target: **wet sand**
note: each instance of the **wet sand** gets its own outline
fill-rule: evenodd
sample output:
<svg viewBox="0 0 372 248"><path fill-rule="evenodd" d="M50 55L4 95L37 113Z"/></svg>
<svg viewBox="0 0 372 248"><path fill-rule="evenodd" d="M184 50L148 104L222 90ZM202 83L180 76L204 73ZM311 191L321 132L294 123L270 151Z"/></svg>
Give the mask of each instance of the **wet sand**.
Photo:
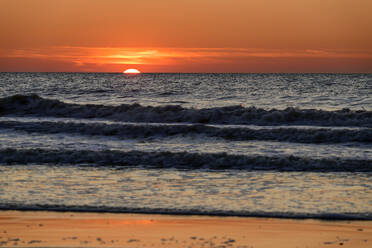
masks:
<svg viewBox="0 0 372 248"><path fill-rule="evenodd" d="M189 248L193 247L208 248L226 248L230 247L251 248L262 248L271 247L282 248L320 247L324 248L341 247L353 247L357 248L372 247L372 221L328 221L257 218L190 216L182 216L131 214L80 213L65 212L0 211L0 247L126 247L131 248L140 247Z"/></svg>

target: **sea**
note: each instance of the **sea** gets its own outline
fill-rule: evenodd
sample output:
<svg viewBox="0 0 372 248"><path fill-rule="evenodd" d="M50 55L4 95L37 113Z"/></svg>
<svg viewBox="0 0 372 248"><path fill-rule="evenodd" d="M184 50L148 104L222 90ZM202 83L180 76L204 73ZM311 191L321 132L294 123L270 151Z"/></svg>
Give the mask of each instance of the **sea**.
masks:
<svg viewBox="0 0 372 248"><path fill-rule="evenodd" d="M177 74L144 73L136 75L117 73L0 73L0 209L26 210L139 213L190 215L232 216L358 220L372 220L372 74Z"/></svg>

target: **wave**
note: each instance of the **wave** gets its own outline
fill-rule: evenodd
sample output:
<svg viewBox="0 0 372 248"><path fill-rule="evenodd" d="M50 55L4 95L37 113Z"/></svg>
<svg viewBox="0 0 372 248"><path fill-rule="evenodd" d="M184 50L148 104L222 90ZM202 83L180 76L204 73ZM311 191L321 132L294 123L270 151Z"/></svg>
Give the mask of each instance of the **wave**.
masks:
<svg viewBox="0 0 372 248"><path fill-rule="evenodd" d="M167 137L177 135L200 135L238 141L254 140L267 141L279 141L303 143L333 143L356 142L372 142L372 129L340 129L318 128L314 129L308 128L304 129L298 128L281 128L257 129L233 127L218 127L199 124L189 125L144 125L122 124L88 123L60 122L53 122L49 121L35 122L0 121L0 128L24 131L50 134L57 133L72 133L82 135L89 135L112 136L120 138L137 138L160 137Z"/></svg>
<svg viewBox="0 0 372 248"><path fill-rule="evenodd" d="M311 109L288 108L281 110L274 109L268 110L252 107L233 106L202 109L190 109L184 108L178 105L156 106L142 106L138 104L124 104L117 106L112 106L89 104L84 105L67 103L57 100L43 98L35 94L30 95L15 95L0 99L0 115L25 115L44 116L63 117L86 118L103 118L111 120L131 122L163 122L168 123L177 122L223 124L244 124L267 125L309 125L332 126L349 126L372 127L372 111L343 109L335 111L330 111Z"/></svg>
<svg viewBox="0 0 372 248"><path fill-rule="evenodd" d="M275 218L307 219L338 220L372 220L372 213L297 213L285 212L245 211L205 210L201 209L174 209L152 208L153 209L145 208L130 208L120 207L98 206L81 206L42 204L35 205L27 204L18 205L16 204L0 204L0 210L36 211L72 212L87 212L110 213L120 213L143 214L154 214L177 215L197 215L206 216L239 217L252 217Z"/></svg>
<svg viewBox="0 0 372 248"><path fill-rule="evenodd" d="M0 150L0 163L7 164L76 164L91 166L114 166L152 168L193 170L197 169L218 170L224 170L229 169L254 171L259 170L290 171L337 172L372 172L372 160L359 160L335 158L307 158L292 156L277 156L277 157L253 155L248 156L242 155L235 155L223 153L199 153L177 152L179 153L165 152L120 151L110 150L95 151L87 150L57 150L35 149L18 149L9 148Z"/></svg>

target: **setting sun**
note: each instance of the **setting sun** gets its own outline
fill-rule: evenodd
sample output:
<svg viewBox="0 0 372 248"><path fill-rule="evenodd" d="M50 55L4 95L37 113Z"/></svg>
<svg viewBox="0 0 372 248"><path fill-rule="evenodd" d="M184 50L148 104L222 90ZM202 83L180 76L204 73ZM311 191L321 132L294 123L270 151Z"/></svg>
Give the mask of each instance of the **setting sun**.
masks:
<svg viewBox="0 0 372 248"><path fill-rule="evenodd" d="M139 70L135 69L128 69L126 70L122 73L129 74L137 74L141 73Z"/></svg>

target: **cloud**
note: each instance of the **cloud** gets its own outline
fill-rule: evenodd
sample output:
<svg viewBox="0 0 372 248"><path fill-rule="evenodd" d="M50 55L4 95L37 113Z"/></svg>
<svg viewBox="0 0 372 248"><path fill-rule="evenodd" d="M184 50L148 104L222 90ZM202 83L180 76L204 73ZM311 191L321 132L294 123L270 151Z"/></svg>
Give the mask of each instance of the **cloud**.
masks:
<svg viewBox="0 0 372 248"><path fill-rule="evenodd" d="M372 59L372 51L319 50L293 50L242 48L122 48L100 47L60 46L62 47L54 47L34 49L0 49L0 57L5 58L10 58L41 59L68 62L73 63L78 66L83 66L87 64L106 65L128 65L132 64L141 65L171 65L187 63L191 62L201 64L224 64L233 63L238 60L259 58L263 59L278 58L307 58L348 59Z"/></svg>

